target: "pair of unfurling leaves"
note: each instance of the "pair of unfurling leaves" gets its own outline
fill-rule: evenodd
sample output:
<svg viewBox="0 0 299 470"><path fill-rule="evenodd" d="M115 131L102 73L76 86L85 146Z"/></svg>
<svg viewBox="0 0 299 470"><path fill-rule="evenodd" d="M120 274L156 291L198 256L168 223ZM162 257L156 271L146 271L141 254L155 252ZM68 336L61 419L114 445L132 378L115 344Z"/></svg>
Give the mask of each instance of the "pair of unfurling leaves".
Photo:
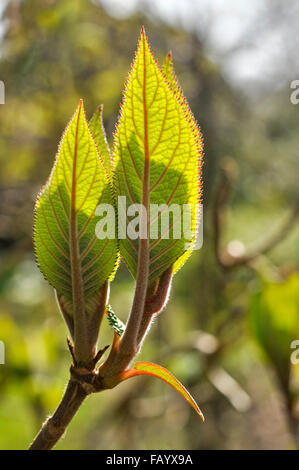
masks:
<svg viewBox="0 0 299 470"><path fill-rule="evenodd" d="M91 369L97 362L96 348L101 320L105 313L114 331L114 342L107 359L96 369L106 389L130 377L143 374L159 377L180 392L202 417L200 410L191 396L172 374L160 366L140 361L130 368L131 363L138 351L153 318L166 304L172 277L190 255L196 236L198 221L197 209L201 192L201 134L175 77L170 53L161 71L152 55L143 27L137 51L126 85L120 116L115 133L113 149L110 153L103 125L102 106L98 108L91 120L87 122L81 100L63 135L49 180L40 193L36 201L34 240L37 261L42 273L55 290L59 306L71 334L74 350L74 358L78 366ZM175 237L173 233L176 222L174 216L170 221L172 235L151 238L148 231L145 237L129 237L123 227L119 227L117 204L121 196L126 205L124 219L130 220L126 206L142 205L146 210L146 228L150 227L149 207L154 204L168 207L173 204L190 206L191 237ZM114 276L121 256L136 281L136 288L131 312L125 328L108 305L108 285ZM114 207L115 224L126 236L97 237L96 230L99 220L97 207Z"/></svg>

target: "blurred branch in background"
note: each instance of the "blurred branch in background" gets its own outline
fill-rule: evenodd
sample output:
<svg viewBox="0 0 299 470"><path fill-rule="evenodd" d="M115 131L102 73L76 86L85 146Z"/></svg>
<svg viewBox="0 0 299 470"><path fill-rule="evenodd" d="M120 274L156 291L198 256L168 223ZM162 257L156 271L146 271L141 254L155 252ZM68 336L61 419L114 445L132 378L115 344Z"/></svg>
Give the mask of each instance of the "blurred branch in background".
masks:
<svg viewBox="0 0 299 470"><path fill-rule="evenodd" d="M280 225L279 229L275 232L269 234L263 242L257 242L247 253L242 242L238 241L230 242L226 248L222 248L222 233L224 229L225 219L225 215L231 191L236 169L234 162L227 160L223 166L214 202L212 214L213 216L215 256L217 261L222 268L229 270L240 266L249 265L260 256L265 254L275 247L287 237L298 222L299 218L299 196L296 197L293 207Z"/></svg>
<svg viewBox="0 0 299 470"><path fill-rule="evenodd" d="M294 305L295 311L291 308L286 311L290 318L277 322L277 315L283 316L282 308L276 311L277 306L285 308L293 299L293 295L288 295L286 306L280 303L268 305L261 300L255 300L251 309L254 316L254 332L261 347L269 358L276 373L279 385L284 398L286 412L290 430L295 442L299 446L298 419L295 408L298 401L298 394L293 392L293 386L291 379L290 347L292 340L298 334L299 322L299 316L297 298ZM257 243L249 252L244 254L245 249L243 244L239 241L229 242L226 249L222 249L222 236L225 226L225 216L232 187L237 174L236 163L226 158L224 162L213 207L212 216L214 227L214 237L215 257L220 267L226 272L242 267L254 267L253 262L274 248L288 236L298 221L299 215L299 198L297 197L291 210L277 231L271 234L261 243ZM227 390L229 395L230 388L234 389L234 383L231 379L226 380L221 372L213 373L209 375L212 382L216 387L219 380L223 379L223 384L218 388ZM293 277L281 284L264 285L264 289L275 289L276 297L281 290L283 294L293 280L297 279ZM255 295L263 300L263 289ZM280 296L275 301L280 302ZM283 339L283 345L279 344ZM257 273L260 277L259 268Z"/></svg>

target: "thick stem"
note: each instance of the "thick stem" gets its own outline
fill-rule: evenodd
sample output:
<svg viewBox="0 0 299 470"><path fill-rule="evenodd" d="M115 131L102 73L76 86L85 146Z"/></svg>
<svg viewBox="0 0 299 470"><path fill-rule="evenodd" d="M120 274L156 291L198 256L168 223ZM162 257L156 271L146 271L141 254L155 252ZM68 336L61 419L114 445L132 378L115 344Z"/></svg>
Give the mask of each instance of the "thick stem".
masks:
<svg viewBox="0 0 299 470"><path fill-rule="evenodd" d="M139 259L135 292L134 298L128 322L126 328L119 345L119 355L128 356L128 361L133 358L137 351L137 337L142 315L144 309L147 289L149 264L148 255L148 240L140 240Z"/></svg>
<svg viewBox="0 0 299 470"><path fill-rule="evenodd" d="M87 397L88 393L84 388L80 382L71 378L69 381L63 397L58 407L52 417L48 418L37 435L30 447L29 450L51 450L65 432L68 425L78 410L85 398Z"/></svg>
<svg viewBox="0 0 299 470"><path fill-rule="evenodd" d="M101 324L103 318L109 295L109 284L107 280L102 287L99 293L98 305L95 309L95 312L91 315L87 315L88 327L88 335L90 348L93 358L96 353L98 337Z"/></svg>
<svg viewBox="0 0 299 470"><path fill-rule="evenodd" d="M173 269L173 265L172 265L164 272L159 280L158 286L156 290L152 296L148 296L146 300L143 314L139 328L137 340L139 346L142 342L146 334L149 327L154 316L161 312L161 311L165 306L167 302L171 286L172 275Z"/></svg>

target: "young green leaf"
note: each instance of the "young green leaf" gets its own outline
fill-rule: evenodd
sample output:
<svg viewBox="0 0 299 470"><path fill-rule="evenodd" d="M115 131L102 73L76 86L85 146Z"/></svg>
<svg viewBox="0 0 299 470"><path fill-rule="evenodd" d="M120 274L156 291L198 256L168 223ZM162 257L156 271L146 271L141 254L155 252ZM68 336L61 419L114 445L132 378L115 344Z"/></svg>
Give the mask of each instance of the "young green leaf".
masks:
<svg viewBox="0 0 299 470"><path fill-rule="evenodd" d="M174 92L156 63L152 54L143 29L142 29L137 52L126 87L122 109L115 137L113 155L115 163L115 183L117 196L126 196L126 205L143 204L147 212L147 235L149 235L149 255L150 259L149 284L158 278L170 265L174 264L174 272L179 268L182 262L190 252L190 239L182 233L183 218L181 210L184 204L189 204L191 212L191 240L195 240L198 220L196 208L199 201L201 185L200 178L201 148L200 134L187 105L180 95ZM136 277L139 240L127 235L120 242L120 251L131 273ZM165 222L170 231L164 230ZM174 204L179 211L173 212ZM169 224L166 223L169 215ZM119 227L120 231L125 227Z"/></svg>
<svg viewBox="0 0 299 470"><path fill-rule="evenodd" d="M180 86L174 70L173 62L172 58L172 54L173 53L169 52L166 57L162 69L163 73L172 90L179 99L185 113L185 114L189 116L189 124L191 125L193 132L195 136L195 140L199 143L201 142L202 136L199 128L194 116L189 107L187 100L184 95L182 88ZM195 241L195 237L191 241L189 249L185 253L181 258L179 258L175 264L174 269L177 270L181 267L191 254ZM201 154L199 164L201 166Z"/></svg>
<svg viewBox="0 0 299 470"><path fill-rule="evenodd" d="M117 317L112 308L110 305L108 305L106 306L106 310L105 312L107 316L109 324L113 330L117 333L118 336L121 336L124 331L125 327L124 323Z"/></svg>
<svg viewBox="0 0 299 470"><path fill-rule="evenodd" d="M140 375L148 375L156 377L164 381L174 388L177 392L181 394L186 400L195 410L204 422L204 417L196 402L190 394L182 384L166 369L156 364L149 362L137 362L132 369L130 369L122 374L122 381L132 377Z"/></svg>
<svg viewBox="0 0 299 470"><path fill-rule="evenodd" d="M97 221L95 214L97 206L101 203L113 204L110 185L104 165L86 121L82 100L63 134L59 147L55 163L48 181L38 196L35 209L34 245L38 264L44 276L55 289L62 304L68 315L82 314L82 312L94 312L99 299L100 288L109 277L115 268L117 257L117 251L116 240L109 239L101 240L96 237L95 228Z"/></svg>
<svg viewBox="0 0 299 470"><path fill-rule="evenodd" d="M181 87L180 86L174 70L172 55L170 51L166 57L162 69L163 73L172 90L176 95L180 101L181 104L184 110L185 114L189 116L191 126L196 136L197 141L200 142L201 140L201 134L198 126L194 116L190 109Z"/></svg>
<svg viewBox="0 0 299 470"><path fill-rule="evenodd" d="M108 176L112 176L112 165L110 149L108 143L104 126L103 121L103 105L100 105L92 117L89 123L89 127L92 133L97 146L104 164L104 165L108 172Z"/></svg>

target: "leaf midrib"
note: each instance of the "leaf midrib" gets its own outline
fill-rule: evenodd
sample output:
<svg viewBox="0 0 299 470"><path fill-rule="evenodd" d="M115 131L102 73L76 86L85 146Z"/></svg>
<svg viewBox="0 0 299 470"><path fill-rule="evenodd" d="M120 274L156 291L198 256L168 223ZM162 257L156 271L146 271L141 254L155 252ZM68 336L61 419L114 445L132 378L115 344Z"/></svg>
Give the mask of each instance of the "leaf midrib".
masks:
<svg viewBox="0 0 299 470"><path fill-rule="evenodd" d="M76 199L77 180L76 177L78 150L78 138L80 118L82 110L82 100L78 109L75 138L74 149L74 155L72 169L71 205L69 222L70 226L69 237L72 284L72 295L74 315L74 322L75 344L79 346L78 349L84 354L84 345L82 345L83 351L81 350L82 339L86 338L85 306L84 297L84 288L82 276L80 256L77 232L77 222Z"/></svg>

